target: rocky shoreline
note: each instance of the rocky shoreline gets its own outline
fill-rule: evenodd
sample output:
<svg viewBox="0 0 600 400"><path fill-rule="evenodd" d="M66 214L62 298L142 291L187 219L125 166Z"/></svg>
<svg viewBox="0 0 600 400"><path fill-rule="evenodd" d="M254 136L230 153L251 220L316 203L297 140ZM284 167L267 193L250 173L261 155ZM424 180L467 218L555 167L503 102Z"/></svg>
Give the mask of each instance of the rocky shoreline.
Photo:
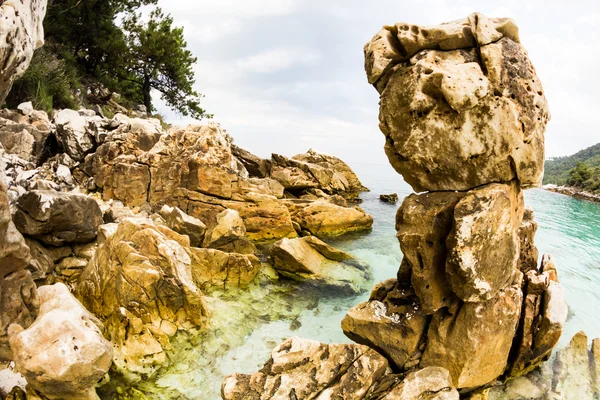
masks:
<svg viewBox="0 0 600 400"><path fill-rule="evenodd" d="M591 193L580 189L575 187L567 186L545 185L542 188L551 192L557 193L573 197L578 199L585 200L593 202L600 203L600 195Z"/></svg>
<svg viewBox="0 0 600 400"><path fill-rule="evenodd" d="M230 330L251 332L261 320L292 316L295 309L316 307L305 300L279 305L277 295L293 288L318 295L351 296L368 291L372 284L372 267L323 241L329 238L370 231L374 219L358 206L360 192L367 190L347 164L338 158L312 151L290 157L275 154L264 160L235 145L230 135L217 123L164 129L160 122L141 113L118 113L111 119L94 110L56 110L51 117L25 103L16 110L0 110L0 398L4 400L95 400L99 398L183 398L177 393L144 393L136 387L155 378L194 347L203 351L193 365L210 367ZM576 335L567 349L559 351L551 367L548 363L568 314L556 266L548 254L540 258L533 239L538 225L523 199L523 189L539 186L543 172L543 136L549 114L544 92L519 38L515 22L472 14L468 18L431 28L405 24L384 27L365 47L367 77L381 95L380 121L390 162L415 190L400 206L396 219L397 235L404 257L395 278L374 285L368 300L349 309L340 329L357 344L325 344L293 336L277 346L262 369L251 374L234 373L221 383L222 399L445 399L594 398L600 395L600 341L594 340L590 351L584 333ZM5 65L18 60L21 64L1 71L2 95L25 69L36 46L40 47L45 1L22 1L10 32L1 31L17 54L0 53Z"/></svg>

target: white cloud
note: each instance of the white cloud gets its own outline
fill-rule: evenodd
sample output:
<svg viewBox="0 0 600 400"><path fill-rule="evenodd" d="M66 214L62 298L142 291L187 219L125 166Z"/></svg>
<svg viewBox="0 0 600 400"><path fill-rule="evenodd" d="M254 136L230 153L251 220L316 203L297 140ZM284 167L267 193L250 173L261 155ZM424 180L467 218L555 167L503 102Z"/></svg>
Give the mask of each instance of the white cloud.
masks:
<svg viewBox="0 0 600 400"><path fill-rule="evenodd" d="M235 61L237 68L247 71L261 73L271 73L287 69L297 65L311 66L316 64L319 60L319 54L311 50L306 50L299 48L278 48L274 49L266 50L254 55L239 59Z"/></svg>

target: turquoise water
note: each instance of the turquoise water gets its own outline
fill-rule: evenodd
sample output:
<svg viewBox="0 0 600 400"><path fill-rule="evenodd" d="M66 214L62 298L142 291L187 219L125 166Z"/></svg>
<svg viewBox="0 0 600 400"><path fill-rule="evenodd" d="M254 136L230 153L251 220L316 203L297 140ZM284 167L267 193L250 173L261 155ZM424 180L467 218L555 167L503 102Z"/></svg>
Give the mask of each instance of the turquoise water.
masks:
<svg viewBox="0 0 600 400"><path fill-rule="evenodd" d="M265 280L261 285L240 293L215 295L216 299L212 301L214 329L199 337L191 338L181 337L178 349L172 356L173 365L167 370L160 373L158 380L141 383L139 388L148 393L164 392L158 398L167 398L165 393L174 390L184 396L169 398L218 399L221 379L234 372L251 373L262 367L276 345L291 336L299 336L324 342L350 342L341 332L340 323L348 309L367 298L368 294L352 297L344 297L285 282L272 284ZM572 335L580 330L585 330L589 337L600 337L600 271L600 204L591 203L538 189L526 191L526 203L534 208L539 226L536 241L540 254L549 253L554 255L561 281L565 287L570 313L561 344L566 344ZM379 201L379 194L396 192L402 198L410 193L412 189L386 164L350 163L362 182L372 191L361 195L364 201L361 207L374 217L373 231L369 234L332 241L334 245L352 253L370 264L373 269L375 283L395 276L402 257L395 235L395 213L400 204L390 205Z"/></svg>

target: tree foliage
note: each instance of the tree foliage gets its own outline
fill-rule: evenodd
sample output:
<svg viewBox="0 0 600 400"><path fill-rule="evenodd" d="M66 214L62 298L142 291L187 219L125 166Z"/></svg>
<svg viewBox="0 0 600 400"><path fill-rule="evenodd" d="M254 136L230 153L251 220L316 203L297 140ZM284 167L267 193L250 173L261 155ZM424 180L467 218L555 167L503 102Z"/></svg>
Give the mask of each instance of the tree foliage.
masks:
<svg viewBox="0 0 600 400"><path fill-rule="evenodd" d="M570 186L577 187L590 192L595 193L600 192L600 167L590 167L586 162L578 162L575 168L571 169L569 172L569 177L566 183Z"/></svg>
<svg viewBox="0 0 600 400"><path fill-rule="evenodd" d="M545 166L545 171L544 184L548 184L565 185L569 179L571 171L576 168L578 163L581 162L586 164L591 168L600 167L600 143L580 151L574 155L554 158L546 161Z"/></svg>
<svg viewBox="0 0 600 400"><path fill-rule="evenodd" d="M150 112L153 108L149 94L152 89L157 90L168 105L180 113L198 118L207 116L199 104L200 96L194 90L194 74L193 65L196 60L187 48L182 28L173 27L173 19L158 9L152 12L145 23L141 23L140 6L155 6L158 0L50 0L44 22L46 45L40 52L45 53L44 57L35 57L32 64L37 73L26 76L20 86L23 90L15 92L9 99L13 103L32 99L38 93L30 89L39 87L41 82L52 82L62 90L67 84L73 93L90 83L98 82L121 95L125 105L145 103ZM68 74L56 75L56 69L44 72L43 61L49 56L56 60L59 70ZM61 101L55 102L54 106L62 106Z"/></svg>

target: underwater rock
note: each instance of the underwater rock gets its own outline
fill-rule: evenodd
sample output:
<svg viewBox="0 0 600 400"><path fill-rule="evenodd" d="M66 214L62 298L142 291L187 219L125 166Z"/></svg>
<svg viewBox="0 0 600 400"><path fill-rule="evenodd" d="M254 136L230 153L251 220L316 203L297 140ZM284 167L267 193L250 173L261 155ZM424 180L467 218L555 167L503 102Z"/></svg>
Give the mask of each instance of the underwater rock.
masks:
<svg viewBox="0 0 600 400"><path fill-rule="evenodd" d="M14 217L14 221L18 230L24 234L49 245L58 246L68 243L88 243L96 238L98 226L103 222L102 213L96 201L83 195L52 191L34 190L28 192L19 198L17 204L17 210Z"/></svg>
<svg viewBox="0 0 600 400"><path fill-rule="evenodd" d="M237 211L231 209L227 209L217 215L215 223L209 226L206 232L203 243L203 247L218 249L227 252L247 254L254 254L256 247L250 242L246 236L246 228L244 222Z"/></svg>
<svg viewBox="0 0 600 400"><path fill-rule="evenodd" d="M377 381L390 372L387 360L368 347L354 344L324 344L314 341L294 337L287 340L274 349L269 360L261 370L251 375L235 373L224 380L221 391L223 400L259 399L288 399L292 398L308 400L322 398L367 399L375 387Z"/></svg>
<svg viewBox="0 0 600 400"><path fill-rule="evenodd" d="M519 180L523 188L541 186L544 165L544 129L550 117L542 86L524 48L518 42L518 31L511 19L490 20L479 14L472 14L469 18L433 27L399 24L385 28L365 46L365 64L369 81L375 85L381 95L380 108L380 127L386 138L385 150L392 165L416 191L467 190L486 184Z"/></svg>
<svg viewBox="0 0 600 400"><path fill-rule="evenodd" d="M302 282L307 282L319 287L330 287L347 293L360 293L366 290L365 286L371 278L371 272L369 267L356 259L351 255L330 246L315 237L309 236L300 238L290 239L285 238L275 243L269 251L269 255L274 267L277 272L285 277Z"/></svg>
<svg viewBox="0 0 600 400"><path fill-rule="evenodd" d="M73 296L65 285L59 283L51 286L42 286L38 291L40 302L39 313L34 323L26 329L16 324L11 325L9 329L10 344L17 370L26 378L29 385L49 399L73 400L96 399L95 385L108 371L112 362L112 345L102 336L103 324L85 309Z"/></svg>

